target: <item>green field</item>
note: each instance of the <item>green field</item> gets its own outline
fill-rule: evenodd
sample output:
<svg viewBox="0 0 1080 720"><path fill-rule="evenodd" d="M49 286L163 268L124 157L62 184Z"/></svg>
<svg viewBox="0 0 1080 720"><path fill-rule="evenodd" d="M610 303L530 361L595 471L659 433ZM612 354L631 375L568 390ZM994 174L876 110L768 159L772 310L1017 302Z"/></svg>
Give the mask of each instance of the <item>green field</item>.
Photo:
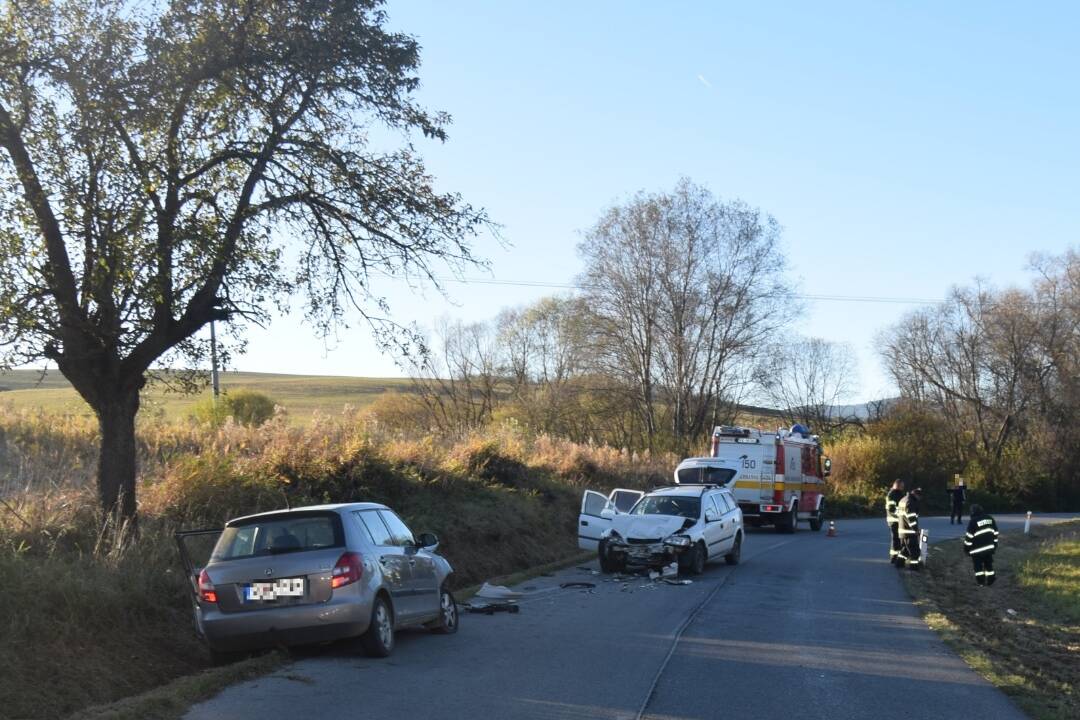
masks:
<svg viewBox="0 0 1080 720"><path fill-rule="evenodd" d="M1075 521L1034 528L1028 537L1018 532L1004 533L994 560L998 581L990 588L975 585L970 559L963 554L959 539L934 545L925 573L904 578L927 622L977 671L1012 697L1030 716L1039 720L1068 720L1080 716L1080 665L1077 655L1080 644L1080 523Z"/></svg>
<svg viewBox="0 0 1080 720"><path fill-rule="evenodd" d="M360 409L371 403L381 394L391 391L409 391L412 385L407 378L369 378L239 372L221 373L221 387L224 392L234 389L249 389L264 393L286 409L291 423L304 424L316 414L338 414L347 408ZM91 410L62 376L55 369L42 378L41 373L33 370L13 370L0 374L0 408L6 406L16 409L38 409L50 412L91 416ZM186 416L200 399L211 395L208 387L199 395L188 395L167 391L163 386L151 384L143 394L141 414L159 414L169 419Z"/></svg>

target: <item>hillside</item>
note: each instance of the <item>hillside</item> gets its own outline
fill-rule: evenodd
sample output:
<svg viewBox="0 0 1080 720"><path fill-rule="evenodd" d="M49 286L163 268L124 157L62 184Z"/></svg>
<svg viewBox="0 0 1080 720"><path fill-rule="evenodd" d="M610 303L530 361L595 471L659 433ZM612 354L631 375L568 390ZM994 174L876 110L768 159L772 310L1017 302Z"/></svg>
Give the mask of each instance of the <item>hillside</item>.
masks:
<svg viewBox="0 0 1080 720"><path fill-rule="evenodd" d="M316 413L338 414L348 407L359 409L369 404L380 395L389 391L409 391L411 382L404 378L371 378L238 372L222 372L220 382L223 391L243 388L265 393L285 408L292 424L305 423ZM52 370L43 377L38 370L14 370L0 373L0 407L8 406L14 409L30 408L75 415L92 415L90 409L58 371ZM142 413L161 414L170 419L186 415L201 398L210 396L210 388L197 395L187 395L168 391L162 386L151 385L143 395Z"/></svg>

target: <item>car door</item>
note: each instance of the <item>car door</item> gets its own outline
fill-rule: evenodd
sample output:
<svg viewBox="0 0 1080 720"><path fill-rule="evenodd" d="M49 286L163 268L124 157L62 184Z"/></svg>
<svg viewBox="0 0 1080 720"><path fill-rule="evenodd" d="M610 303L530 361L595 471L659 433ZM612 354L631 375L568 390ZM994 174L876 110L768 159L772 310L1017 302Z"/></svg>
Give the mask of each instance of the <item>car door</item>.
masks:
<svg viewBox="0 0 1080 720"><path fill-rule="evenodd" d="M598 492L586 490L583 495L579 519L579 528L578 533L579 549L597 551L601 534L612 526L612 517L604 517L604 511L608 510L610 515L614 516L614 507L609 498Z"/></svg>
<svg viewBox="0 0 1080 720"><path fill-rule="evenodd" d="M434 561L429 554L420 551L412 532L396 514L389 510L380 510L379 513L389 529L395 541L403 547L406 560L410 567L410 582L407 590L413 613L417 616L437 615L440 608L439 589Z"/></svg>
<svg viewBox="0 0 1080 720"><path fill-rule="evenodd" d="M645 493L641 491L620 488L616 488L610 493L608 497L616 513L623 514L628 513L637 502Z"/></svg>
<svg viewBox="0 0 1080 720"><path fill-rule="evenodd" d="M405 548L396 544L392 534L376 509L357 511L353 513L370 539L376 555L375 559L379 564L384 586L390 592L394 613L398 618L407 619L414 614L409 594L412 570L405 553Z"/></svg>
<svg viewBox="0 0 1080 720"><path fill-rule="evenodd" d="M703 515L705 519L704 537L707 545L709 558L713 558L725 552L724 545L727 529L723 506L717 502L718 494L714 492L703 496Z"/></svg>
<svg viewBox="0 0 1080 720"><path fill-rule="evenodd" d="M741 512L733 495L726 491L718 494L717 499L717 505L719 509L722 506L726 508L723 525L726 533L724 543L725 553L732 549L741 523Z"/></svg>

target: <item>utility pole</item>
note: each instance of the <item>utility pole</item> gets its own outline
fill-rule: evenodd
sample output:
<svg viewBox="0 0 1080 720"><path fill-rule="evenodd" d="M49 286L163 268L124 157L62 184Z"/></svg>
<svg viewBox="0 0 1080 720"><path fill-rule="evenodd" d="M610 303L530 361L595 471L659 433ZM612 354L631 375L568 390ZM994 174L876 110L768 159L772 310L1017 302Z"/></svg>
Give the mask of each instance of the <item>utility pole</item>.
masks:
<svg viewBox="0 0 1080 720"><path fill-rule="evenodd" d="M212 383L214 403L216 404L220 391L217 355L215 325L212 319L210 324L211 351L212 371Z"/></svg>

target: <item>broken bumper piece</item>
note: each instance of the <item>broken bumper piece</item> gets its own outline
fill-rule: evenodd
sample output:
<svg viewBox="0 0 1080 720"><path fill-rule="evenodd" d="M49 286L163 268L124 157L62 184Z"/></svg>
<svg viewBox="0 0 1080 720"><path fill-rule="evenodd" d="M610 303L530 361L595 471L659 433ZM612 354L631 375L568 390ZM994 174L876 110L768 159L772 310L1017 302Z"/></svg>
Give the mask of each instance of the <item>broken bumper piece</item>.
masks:
<svg viewBox="0 0 1080 720"><path fill-rule="evenodd" d="M689 548L677 546L661 541L649 543L642 543L608 540L607 550L610 556L617 560L624 559L627 566L663 567L677 560Z"/></svg>

